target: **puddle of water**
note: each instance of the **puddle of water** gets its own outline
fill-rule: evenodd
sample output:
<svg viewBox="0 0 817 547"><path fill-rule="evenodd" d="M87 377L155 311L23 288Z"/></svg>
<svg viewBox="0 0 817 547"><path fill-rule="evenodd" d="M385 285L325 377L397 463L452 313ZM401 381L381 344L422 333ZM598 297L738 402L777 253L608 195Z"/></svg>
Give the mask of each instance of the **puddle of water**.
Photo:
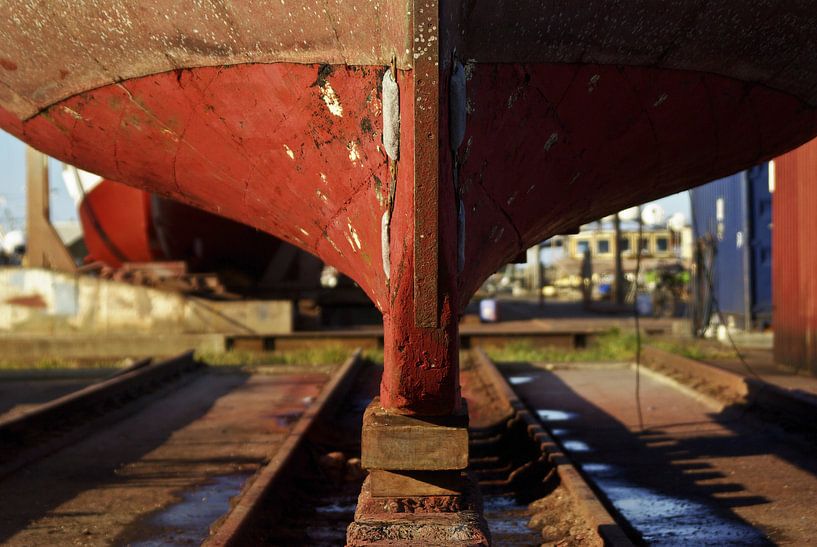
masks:
<svg viewBox="0 0 817 547"><path fill-rule="evenodd" d="M582 464L582 468L606 495L615 507L632 526L641 533L644 541L651 545L769 545L761 532L748 524L717 515L705 504L694 500L666 495L647 488L634 485L620 476L620 471L611 465L595 463Z"/></svg>
<svg viewBox="0 0 817 547"><path fill-rule="evenodd" d="M530 517L527 505L518 503L514 498L505 496L485 496L484 501L484 515L489 527L494 545L510 546L517 545L540 545L542 541L541 532L528 528L527 523Z"/></svg>
<svg viewBox="0 0 817 547"><path fill-rule="evenodd" d="M315 508L316 512L329 515L334 514L347 514L354 513L356 509L356 505L355 501L350 502L347 500L342 501L336 500L327 505L319 506Z"/></svg>
<svg viewBox="0 0 817 547"><path fill-rule="evenodd" d="M243 473L217 477L207 484L184 493L181 501L152 516L148 521L147 526L156 530L149 539L128 543L136 547L151 547L199 544L209 537L209 526L228 511L230 507L229 500L239 493L250 474Z"/></svg>
<svg viewBox="0 0 817 547"><path fill-rule="evenodd" d="M272 418L278 428L283 430L289 429L292 424L304 413L301 412L292 412L288 413L273 415Z"/></svg>
<svg viewBox="0 0 817 547"><path fill-rule="evenodd" d="M547 409L540 409L536 411L539 417L543 420L548 422L561 421L565 421L570 420L576 417L576 414L574 413L559 410Z"/></svg>
<svg viewBox="0 0 817 547"><path fill-rule="evenodd" d="M529 383L533 380L531 376L510 376L508 379L511 385L519 385Z"/></svg>
<svg viewBox="0 0 817 547"><path fill-rule="evenodd" d="M581 465L582 469L589 474L598 474L611 473L613 469L611 465L607 464L599 463L586 463Z"/></svg>
<svg viewBox="0 0 817 547"><path fill-rule="evenodd" d="M309 519L310 524L306 528L306 535L310 546L332 546L345 544L347 525L353 521L357 502L357 498L353 496L327 498L325 504L315 507L316 515Z"/></svg>
<svg viewBox="0 0 817 547"><path fill-rule="evenodd" d="M592 451L589 445L582 441L578 440L563 440L562 444L566 450L573 452L588 452Z"/></svg>

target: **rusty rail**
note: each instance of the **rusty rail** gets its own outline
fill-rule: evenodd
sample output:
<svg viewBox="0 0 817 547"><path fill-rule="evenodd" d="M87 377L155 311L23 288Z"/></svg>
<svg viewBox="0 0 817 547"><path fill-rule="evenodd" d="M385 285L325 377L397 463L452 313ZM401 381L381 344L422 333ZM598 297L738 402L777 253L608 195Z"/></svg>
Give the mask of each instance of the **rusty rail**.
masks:
<svg viewBox="0 0 817 547"><path fill-rule="evenodd" d="M153 364L142 361L110 378L40 405L22 414L0 420L0 478L35 460L47 455L75 441L104 425L123 418L125 414L138 410L132 404L125 408L125 404L141 396L171 386L176 387L181 384L176 380L203 366L193 358L192 352L188 352L174 358Z"/></svg>
<svg viewBox="0 0 817 547"><path fill-rule="evenodd" d="M216 523L210 537L204 544L210 547L254 544L250 538L255 520L260 517L266 498L275 492L285 478L285 472L293 463L304 444L307 435L315 423L326 417L347 394L363 362L360 349L356 349L339 370L326 384L317 398L301 416L291 430L282 445L277 448L269 463L259 471L244 490L231 510L223 519Z"/></svg>
<svg viewBox="0 0 817 547"><path fill-rule="evenodd" d="M509 420L519 420L525 424L528 436L532 442L536 443L544 458L553 468L557 474L560 482L571 495L577 508L585 519L595 530L599 538L605 545L620 546L634 545L626 533L603 504L596 493L587 483L558 444L544 429L538 419L534 417L513 390L494 364L480 348L473 349L474 360L481 376L488 383L493 386L500 401L509 408Z"/></svg>

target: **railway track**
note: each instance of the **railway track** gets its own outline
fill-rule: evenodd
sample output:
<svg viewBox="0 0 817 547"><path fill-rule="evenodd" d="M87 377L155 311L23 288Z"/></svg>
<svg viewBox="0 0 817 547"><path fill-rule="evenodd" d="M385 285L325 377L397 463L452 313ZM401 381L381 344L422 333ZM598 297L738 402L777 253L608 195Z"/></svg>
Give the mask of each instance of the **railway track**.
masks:
<svg viewBox="0 0 817 547"><path fill-rule="evenodd" d="M0 542L11 545L80 544L187 544L204 542L208 545L343 545L365 474L359 463L361 415L379 387L381 367L362 358L359 349L331 373L240 373L202 366L189 353L161 363L140 362L130 369L1 422L5 475L0 476ZM629 540L534 416L530 414L489 360L480 351L472 351L463 362L462 381L471 416L471 469L483 491L485 514L497 545L538 545L542 543L628 545Z"/></svg>
<svg viewBox="0 0 817 547"><path fill-rule="evenodd" d="M192 353L185 353L177 357L157 363L144 359L104 380L35 407L25 412L0 419L0 479L25 465L76 441L97 429L121 419L148 404L152 397L161 396L181 386L187 379L201 368L201 364L194 360Z"/></svg>
<svg viewBox="0 0 817 547"><path fill-rule="evenodd" d="M21 413L9 413L0 422L0 543L9 545L98 544L198 544L209 535L209 525L228 511L230 498L281 448L286 449L286 439L301 415L309 412L325 383L333 385L347 375L332 376L326 372L337 365L306 367L305 372L278 371L278 366L258 367L250 373L235 367L207 367L195 361L190 353L160 363L142 362L116 375Z"/></svg>
<svg viewBox="0 0 817 547"><path fill-rule="evenodd" d="M635 372L628 363L563 365L516 363L501 367L526 407L537 413L554 440L566 452L598 496L627 527L636 542L654 545L803 545L811 543L817 519L811 509L817 501L817 466L813 457L813 429L794 427L785 417L790 404L776 407L778 412L770 413L771 398L733 403L732 398L711 399L706 393L723 393L724 374L708 379L698 377L696 391L662 374L642 368L640 397L644 424L640 425L634 396Z"/></svg>
<svg viewBox="0 0 817 547"><path fill-rule="evenodd" d="M200 366L188 354L163 363L144 364L0 423L5 475L0 478L0 541L13 545L68 543L250 545L343 545L366 471L360 468L360 429L363 410L378 390L381 368L355 352L331 373L247 373ZM806 537L795 524L796 504L817 495L817 486L803 497L782 495L773 482L812 485L814 465L797 458L795 446L776 447L757 469L775 478L758 483L745 468L774 434L748 431L745 422L651 372L644 380L647 427L642 431L632 431L631 370L623 365L555 369L516 364L498 369L479 348L462 355L462 388L470 413L470 470L480 484L486 517L495 545L623 545L680 541L758 544L795 542ZM688 423L679 421L673 412L694 418ZM672 492L673 484L687 490Z"/></svg>
<svg viewBox="0 0 817 547"><path fill-rule="evenodd" d="M478 480L483 494L485 515L492 532L494 545L538 545L545 543L568 545L631 545L630 540L534 416L529 413L491 362L478 350L464 360L462 373L463 395L469 400L471 471ZM212 546L259 544L276 545L344 545L347 525L354 519L356 502L365 474L360 468L360 426L363 412L379 386L379 367L368 363L358 367L344 366L345 378L338 377L324 389L313 410L303 416L291 434L287 446L254 479L234 502L231 512L212 527L212 535L205 544Z"/></svg>

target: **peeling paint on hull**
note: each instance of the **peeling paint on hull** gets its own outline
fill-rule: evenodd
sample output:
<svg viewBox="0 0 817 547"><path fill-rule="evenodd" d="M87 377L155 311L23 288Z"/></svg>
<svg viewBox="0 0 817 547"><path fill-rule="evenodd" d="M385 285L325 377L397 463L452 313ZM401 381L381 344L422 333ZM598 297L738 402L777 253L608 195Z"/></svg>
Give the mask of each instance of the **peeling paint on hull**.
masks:
<svg viewBox="0 0 817 547"><path fill-rule="evenodd" d="M393 179L382 140L381 82L386 66L353 67L280 63L195 68L144 76L88 91L60 102L24 122L8 111L0 111L0 125L48 154L88 170L244 222L312 252L355 279L384 313L387 361L381 395L385 406L421 414L445 414L458 404L457 314L483 278L531 243L623 207L687 188L775 155L811 137L815 131L815 111L788 94L713 74L654 68L569 64L472 64L466 67L464 137L456 152L458 191L454 187L454 158L448 146L439 148L439 158L415 172L417 142L415 76L410 70L398 71L401 139L397 179ZM429 203L437 207L431 237L439 237L438 255L422 258L424 268L436 257L436 327L416 326L415 237L419 212ZM387 195L397 196L389 220L389 279L384 271L382 219L389 207ZM415 179L439 174L439 195L415 194ZM464 226L463 270L457 274L458 224ZM426 126L439 141L448 144L447 123ZM448 97L439 100L439 119L448 120ZM463 220L458 222L457 193L462 197Z"/></svg>

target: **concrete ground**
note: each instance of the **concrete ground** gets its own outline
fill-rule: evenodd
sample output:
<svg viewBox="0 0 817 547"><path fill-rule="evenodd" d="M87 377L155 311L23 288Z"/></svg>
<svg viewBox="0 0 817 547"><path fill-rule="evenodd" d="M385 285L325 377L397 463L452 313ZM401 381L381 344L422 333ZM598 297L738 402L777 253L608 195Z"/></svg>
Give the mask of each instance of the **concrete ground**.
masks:
<svg viewBox="0 0 817 547"><path fill-rule="evenodd" d="M639 427L635 393L635 372L627 365L599 365L594 367L560 368L550 371L525 364L502 367L517 392L539 415L590 479L650 544L669 545L727 544L732 545L809 544L817 526L817 464L811 447L800 439L756 422L649 371L642 371L640 396L644 428Z"/></svg>
<svg viewBox="0 0 817 547"><path fill-rule="evenodd" d="M317 395L327 376L320 373L273 375L255 375L209 371L138 413L20 471L0 482L0 543L7 545L103 545L116 544L151 545L198 544L207 536L210 524L228 511L230 497L237 495L246 479L275 451L294 422Z"/></svg>

